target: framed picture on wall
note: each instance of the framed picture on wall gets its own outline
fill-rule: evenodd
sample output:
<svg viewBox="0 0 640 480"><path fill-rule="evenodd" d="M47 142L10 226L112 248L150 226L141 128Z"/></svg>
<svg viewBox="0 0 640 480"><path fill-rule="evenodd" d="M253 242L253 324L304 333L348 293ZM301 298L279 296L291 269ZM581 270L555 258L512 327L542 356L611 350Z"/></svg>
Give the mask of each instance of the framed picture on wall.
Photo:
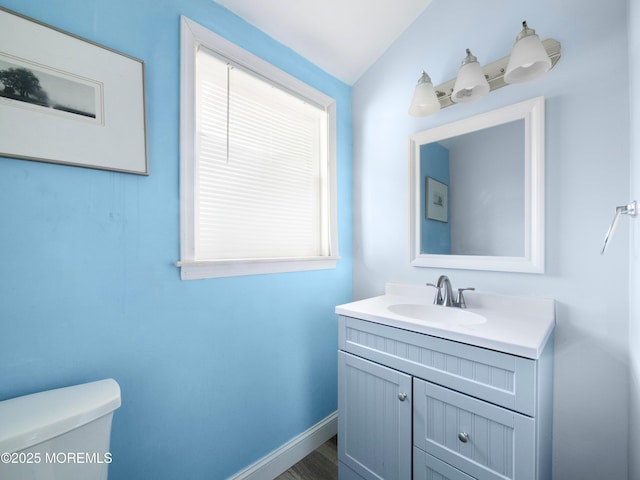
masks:
<svg viewBox="0 0 640 480"><path fill-rule="evenodd" d="M427 219L448 223L448 185L428 176L424 178L426 183L425 194L425 210Z"/></svg>
<svg viewBox="0 0 640 480"><path fill-rule="evenodd" d="M0 156L72 165L146 175L148 171L147 162L144 86L144 62L0 7Z"/></svg>

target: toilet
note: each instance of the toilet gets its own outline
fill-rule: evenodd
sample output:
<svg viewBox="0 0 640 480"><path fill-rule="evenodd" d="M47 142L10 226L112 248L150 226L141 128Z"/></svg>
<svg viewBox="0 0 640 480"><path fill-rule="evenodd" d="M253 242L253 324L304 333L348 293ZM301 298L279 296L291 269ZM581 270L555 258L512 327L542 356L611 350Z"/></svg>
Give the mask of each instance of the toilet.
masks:
<svg viewBox="0 0 640 480"><path fill-rule="evenodd" d="M89 383L67 387L0 401L0 479L39 480L107 480L109 465L114 459L109 449L112 415L121 404L120 387L114 379L107 379Z"/></svg>

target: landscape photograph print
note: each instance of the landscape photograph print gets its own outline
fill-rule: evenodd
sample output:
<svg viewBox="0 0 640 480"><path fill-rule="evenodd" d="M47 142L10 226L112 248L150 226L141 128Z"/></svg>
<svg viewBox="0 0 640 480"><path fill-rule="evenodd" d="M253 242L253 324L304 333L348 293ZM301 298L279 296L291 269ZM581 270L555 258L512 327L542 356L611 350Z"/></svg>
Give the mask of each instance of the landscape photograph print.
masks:
<svg viewBox="0 0 640 480"><path fill-rule="evenodd" d="M5 99L16 102L20 102L16 106L47 109L50 113L58 113L62 112L78 116L87 119L97 119L98 115L96 96L99 92L99 85L73 79L68 75L51 70L50 72L45 71L46 67L41 69L27 66L29 64L21 62L0 54L0 100Z"/></svg>

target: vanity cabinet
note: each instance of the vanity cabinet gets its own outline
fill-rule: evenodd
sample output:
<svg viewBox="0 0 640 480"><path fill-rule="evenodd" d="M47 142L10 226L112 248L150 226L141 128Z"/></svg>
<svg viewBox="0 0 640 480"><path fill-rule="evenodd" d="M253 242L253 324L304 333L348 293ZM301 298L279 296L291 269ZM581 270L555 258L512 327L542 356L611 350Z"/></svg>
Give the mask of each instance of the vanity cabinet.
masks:
<svg viewBox="0 0 640 480"><path fill-rule="evenodd" d="M339 319L339 386L338 451L340 480L478 479L551 480L552 360L552 335L537 359L527 358L382 324L341 315Z"/></svg>

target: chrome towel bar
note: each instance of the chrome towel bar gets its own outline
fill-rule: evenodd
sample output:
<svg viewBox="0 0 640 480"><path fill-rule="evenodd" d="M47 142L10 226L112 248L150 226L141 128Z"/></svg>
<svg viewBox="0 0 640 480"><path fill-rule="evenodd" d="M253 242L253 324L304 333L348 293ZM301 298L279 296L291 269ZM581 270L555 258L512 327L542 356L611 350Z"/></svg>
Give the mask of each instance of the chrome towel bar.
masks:
<svg viewBox="0 0 640 480"><path fill-rule="evenodd" d="M613 234L619 218L621 214L625 214L634 217L638 215L638 210L637 201L633 201L633 202L627 205L620 206L616 207L614 217L605 237L603 247L601 253L603 255L608 245L609 240Z"/></svg>

